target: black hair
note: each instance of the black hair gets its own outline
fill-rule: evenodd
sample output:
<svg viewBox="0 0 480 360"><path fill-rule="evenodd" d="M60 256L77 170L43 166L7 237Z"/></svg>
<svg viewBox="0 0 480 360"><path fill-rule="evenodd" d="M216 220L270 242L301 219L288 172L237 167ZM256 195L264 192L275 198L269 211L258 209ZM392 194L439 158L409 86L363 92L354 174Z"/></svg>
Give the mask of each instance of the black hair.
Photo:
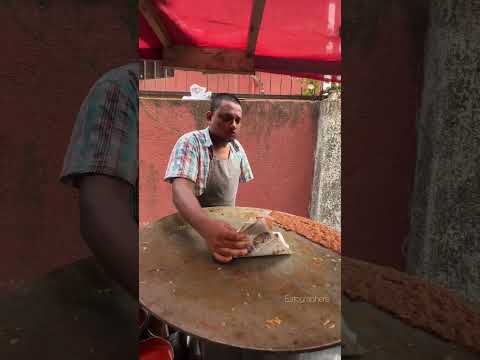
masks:
<svg viewBox="0 0 480 360"><path fill-rule="evenodd" d="M228 101L233 102L239 105L241 105L240 101L235 95L227 93L218 93L216 94L212 94L211 99L210 110L213 114L220 106L222 101Z"/></svg>

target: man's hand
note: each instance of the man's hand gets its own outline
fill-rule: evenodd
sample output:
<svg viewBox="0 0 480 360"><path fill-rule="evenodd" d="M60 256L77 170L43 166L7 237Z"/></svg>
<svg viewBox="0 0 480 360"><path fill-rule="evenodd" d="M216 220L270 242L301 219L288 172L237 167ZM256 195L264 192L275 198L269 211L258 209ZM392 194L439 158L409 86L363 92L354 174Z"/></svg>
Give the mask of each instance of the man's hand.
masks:
<svg viewBox="0 0 480 360"><path fill-rule="evenodd" d="M231 261L234 256L241 256L246 254L248 249L252 245L250 239L245 235L239 234L227 223L222 221L210 219L202 209L197 199L194 194L194 183L188 179L178 178L173 181L172 188L173 201L178 211L187 222L192 225L206 241L209 248L216 260L223 263Z"/></svg>
<svg viewBox="0 0 480 360"><path fill-rule="evenodd" d="M249 248L252 244L251 240L244 234L240 234L226 222L218 220L212 220L205 222L198 231L206 241L208 246L214 257L218 261L224 263L230 262L234 256L242 256L247 254Z"/></svg>

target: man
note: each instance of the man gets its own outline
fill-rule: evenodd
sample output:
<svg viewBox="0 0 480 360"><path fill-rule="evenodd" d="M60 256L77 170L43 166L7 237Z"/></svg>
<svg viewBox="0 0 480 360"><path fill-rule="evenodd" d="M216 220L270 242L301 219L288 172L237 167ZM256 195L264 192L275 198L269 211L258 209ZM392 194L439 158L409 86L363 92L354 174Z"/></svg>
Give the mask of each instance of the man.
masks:
<svg viewBox="0 0 480 360"><path fill-rule="evenodd" d="M213 96L211 101L210 108L206 115L208 127L202 130L194 131L185 134L178 140L171 153L165 176L165 180L172 184L172 195L175 206L184 219L193 226L205 240L214 258L219 262L228 263L236 256L246 255L249 248L252 244L250 239L245 235L239 234L228 223L218 220L212 220L202 211L202 207L221 206L235 206L237 191L240 182L247 182L253 180L253 174L244 149L236 138L241 127L242 115L241 103L238 98L231 94L221 93ZM205 342L201 342L203 360L211 358L210 353L214 353L221 357L229 354L216 346ZM199 343L194 339L192 348Z"/></svg>
<svg viewBox="0 0 480 360"><path fill-rule="evenodd" d="M236 138L241 127L242 121L242 110L240 102L234 95L222 93L213 96L210 108L206 115L208 127L204 129L187 133L178 140L172 151L165 176L165 180L172 183L172 195L175 206L184 219L193 226L206 241L213 256L217 261L225 263L230 262L234 256L246 255L251 242L245 235L239 234L227 223L223 221L210 219L201 209L202 207L219 206L235 206L236 198L239 182L248 182L254 178L244 149Z"/></svg>
<svg viewBox="0 0 480 360"><path fill-rule="evenodd" d="M138 62L108 71L92 86L80 107L65 157L60 180L78 189L78 202L80 213L80 232L95 256L81 259L56 269L30 282L7 298L1 298L0 323L5 334L14 338L17 346L9 346L8 341L0 341L1 359L31 359L34 353L53 360L68 358L74 360L86 359L97 360L109 359L126 360L138 357L138 255L137 198L136 193L138 173ZM56 346L50 346L53 340Z"/></svg>
<svg viewBox="0 0 480 360"><path fill-rule="evenodd" d="M66 154L60 180L79 189L80 229L82 236L96 257L113 278L121 284L134 299L138 299L138 120L138 90L139 64L135 63L110 70L96 82L81 105L72 134L69 147Z"/></svg>
<svg viewBox="0 0 480 360"><path fill-rule="evenodd" d="M138 302L138 93L139 65L136 63L116 68L108 72L96 82L83 102L75 124L61 174L61 182L79 188L80 226L81 234L98 261L110 275L115 280L127 291L133 301ZM140 347L140 359L144 348L146 353L156 352L159 359L171 359L171 346L167 343L161 343L157 342L141 342Z"/></svg>

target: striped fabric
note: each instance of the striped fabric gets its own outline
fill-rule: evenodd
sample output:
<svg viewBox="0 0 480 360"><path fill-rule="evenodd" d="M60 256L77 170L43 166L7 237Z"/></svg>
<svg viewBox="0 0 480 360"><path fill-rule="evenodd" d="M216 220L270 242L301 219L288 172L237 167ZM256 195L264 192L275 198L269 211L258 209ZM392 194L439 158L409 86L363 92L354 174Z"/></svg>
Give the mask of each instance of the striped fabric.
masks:
<svg viewBox="0 0 480 360"><path fill-rule="evenodd" d="M83 102L77 117L65 157L60 179L63 183L77 186L76 180L78 176L88 174L99 174L113 176L123 180L132 185L132 214L138 221L138 88L139 64L131 64L111 70L98 80L90 90Z"/></svg>
<svg viewBox="0 0 480 360"><path fill-rule="evenodd" d="M210 137L208 128L204 128L206 129L193 131L183 135L177 142L172 150L164 179L168 182L172 182L174 178L185 178L190 180L195 183L195 195L200 196L205 191L210 161L210 148L213 144ZM241 169L240 182L247 182L253 180L253 174L246 154L243 148L239 142L236 140L230 143L231 155L240 159Z"/></svg>

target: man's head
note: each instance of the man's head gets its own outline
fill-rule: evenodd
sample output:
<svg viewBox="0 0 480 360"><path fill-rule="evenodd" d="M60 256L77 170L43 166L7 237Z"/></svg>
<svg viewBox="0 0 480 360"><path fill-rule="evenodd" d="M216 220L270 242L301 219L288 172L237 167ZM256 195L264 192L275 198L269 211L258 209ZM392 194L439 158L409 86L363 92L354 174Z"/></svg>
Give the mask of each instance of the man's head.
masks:
<svg viewBox="0 0 480 360"><path fill-rule="evenodd" d="M223 93L218 94L212 95L210 110L207 114L207 120L210 132L219 140L227 142L234 140L241 126L242 110L239 99L234 95Z"/></svg>

